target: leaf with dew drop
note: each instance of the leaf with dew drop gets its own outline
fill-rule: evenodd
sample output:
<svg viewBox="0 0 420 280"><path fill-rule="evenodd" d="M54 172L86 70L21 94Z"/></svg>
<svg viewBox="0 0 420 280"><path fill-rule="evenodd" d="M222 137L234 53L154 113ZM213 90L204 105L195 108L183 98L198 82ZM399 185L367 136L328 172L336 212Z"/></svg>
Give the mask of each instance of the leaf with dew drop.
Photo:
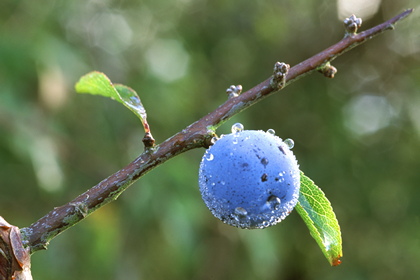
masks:
<svg viewBox="0 0 420 280"><path fill-rule="evenodd" d="M144 127L146 132L148 132L149 128L146 120L147 116L146 111L139 97L135 91L129 87L126 86L121 84L114 84L114 86L118 92L120 97L123 101L123 104L139 117Z"/></svg>
<svg viewBox="0 0 420 280"><path fill-rule="evenodd" d="M332 266L336 266L341 263L342 251L342 243L340 227L337 220L330 203L321 189L309 178L301 172L301 180L300 193L298 203L295 208L307 226L312 236L318 244L327 259Z"/></svg>
<svg viewBox="0 0 420 280"><path fill-rule="evenodd" d="M147 118L145 109L139 97L136 92L132 89L124 85L118 84L113 84L110 80L103 72L93 71L81 77L79 81L76 83L75 88L78 93L84 93L97 95L101 95L115 100L121 103L133 112L141 121L144 127L146 133L150 131L146 118Z"/></svg>

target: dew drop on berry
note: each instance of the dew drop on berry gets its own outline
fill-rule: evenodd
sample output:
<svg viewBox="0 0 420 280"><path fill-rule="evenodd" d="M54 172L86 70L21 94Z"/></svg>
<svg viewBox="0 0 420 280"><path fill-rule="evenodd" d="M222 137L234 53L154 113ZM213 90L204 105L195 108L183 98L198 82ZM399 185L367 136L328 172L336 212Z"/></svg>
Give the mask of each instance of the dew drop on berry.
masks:
<svg viewBox="0 0 420 280"><path fill-rule="evenodd" d="M207 161L212 161L214 158L213 154L209 153L206 153L205 158Z"/></svg>
<svg viewBox="0 0 420 280"><path fill-rule="evenodd" d="M271 209L273 210L277 210L279 207L281 203L281 201L279 197L272 195L267 199L267 202L266 202Z"/></svg>
<svg viewBox="0 0 420 280"><path fill-rule="evenodd" d="M288 138L283 141L289 149L292 149L294 146L294 141L292 139Z"/></svg>
<svg viewBox="0 0 420 280"><path fill-rule="evenodd" d="M232 125L231 130L232 133L235 133L240 132L244 130L244 126L240 123L234 123L236 124Z"/></svg>
<svg viewBox="0 0 420 280"><path fill-rule="evenodd" d="M275 130L273 129L268 129L267 132L268 134L275 135Z"/></svg>
<svg viewBox="0 0 420 280"><path fill-rule="evenodd" d="M238 222L240 227L245 227L248 225L249 221L248 213L244 208L240 207L236 207L232 216L233 216L234 220L235 218L236 222Z"/></svg>
<svg viewBox="0 0 420 280"><path fill-rule="evenodd" d="M265 157L261 159L261 164L264 165L265 168L267 166L269 162L267 158L266 159Z"/></svg>
<svg viewBox="0 0 420 280"><path fill-rule="evenodd" d="M248 214L246 210L244 208L240 207L236 207L234 211L235 215L242 216L246 216Z"/></svg>

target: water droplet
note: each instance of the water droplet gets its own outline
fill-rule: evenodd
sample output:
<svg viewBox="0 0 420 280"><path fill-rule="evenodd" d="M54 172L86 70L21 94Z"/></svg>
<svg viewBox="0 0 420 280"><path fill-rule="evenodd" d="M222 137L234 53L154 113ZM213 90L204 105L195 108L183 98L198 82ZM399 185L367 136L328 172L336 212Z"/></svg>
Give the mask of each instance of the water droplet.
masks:
<svg viewBox="0 0 420 280"><path fill-rule="evenodd" d="M265 157L261 159L261 164L264 164L262 165L267 166L269 162L267 158L265 158Z"/></svg>
<svg viewBox="0 0 420 280"><path fill-rule="evenodd" d="M211 141L210 141L213 146L215 144L218 139L219 141L219 138L217 137L212 137Z"/></svg>
<svg viewBox="0 0 420 280"><path fill-rule="evenodd" d="M240 123L234 123L236 124L232 125L231 130L232 133L235 133L240 132L244 130L244 126Z"/></svg>
<svg viewBox="0 0 420 280"><path fill-rule="evenodd" d="M273 129L268 129L267 132L268 134L275 135L275 130Z"/></svg>
<svg viewBox="0 0 420 280"><path fill-rule="evenodd" d="M225 185L225 181L221 181L220 183L221 185Z"/></svg>
<svg viewBox="0 0 420 280"><path fill-rule="evenodd" d="M263 221L262 223L262 227L267 227L271 224L267 221Z"/></svg>
<svg viewBox="0 0 420 280"><path fill-rule="evenodd" d="M244 227L246 228L249 226L247 225L249 221L248 213L244 208L240 207L236 207L232 216L238 222L240 227Z"/></svg>
<svg viewBox="0 0 420 280"><path fill-rule="evenodd" d="M278 182L283 183L281 182L285 181L285 178L284 178L282 173L279 173L279 177L277 177L274 179Z"/></svg>
<svg viewBox="0 0 420 280"><path fill-rule="evenodd" d="M232 141L233 144L238 144L238 137L235 136Z"/></svg>
<svg viewBox="0 0 420 280"><path fill-rule="evenodd" d="M206 153L205 159L208 161L212 161L214 158L213 154L209 153Z"/></svg>
<svg viewBox="0 0 420 280"><path fill-rule="evenodd" d="M271 209L273 210L277 210L279 207L281 203L281 201L279 197L272 195L267 199L267 201L266 202Z"/></svg>
<svg viewBox="0 0 420 280"><path fill-rule="evenodd" d="M331 245L332 247L333 243L331 239L325 236L322 242L326 250L329 251L331 250Z"/></svg>
<svg viewBox="0 0 420 280"><path fill-rule="evenodd" d="M246 216L248 214L246 210L244 208L240 207L236 207L234 211L234 214L240 216Z"/></svg>
<svg viewBox="0 0 420 280"><path fill-rule="evenodd" d="M288 148L291 149L294 147L294 141L292 139L288 138L284 140L283 143L285 143Z"/></svg>

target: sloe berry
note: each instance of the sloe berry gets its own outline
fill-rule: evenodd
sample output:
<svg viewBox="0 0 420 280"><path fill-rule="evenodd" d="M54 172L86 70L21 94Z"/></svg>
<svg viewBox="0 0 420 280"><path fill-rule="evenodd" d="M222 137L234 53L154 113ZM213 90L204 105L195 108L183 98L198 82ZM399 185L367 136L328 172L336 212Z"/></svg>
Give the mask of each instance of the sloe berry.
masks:
<svg viewBox="0 0 420 280"><path fill-rule="evenodd" d="M274 225L283 220L294 208L298 200L300 184L300 173L298 164L295 157L289 148L289 144L273 134L273 130L265 131L245 130L237 124L232 127L232 134L224 135L207 150L202 159L199 172L199 185L203 200L214 216L226 223L235 227L252 229L257 228L263 228Z"/></svg>

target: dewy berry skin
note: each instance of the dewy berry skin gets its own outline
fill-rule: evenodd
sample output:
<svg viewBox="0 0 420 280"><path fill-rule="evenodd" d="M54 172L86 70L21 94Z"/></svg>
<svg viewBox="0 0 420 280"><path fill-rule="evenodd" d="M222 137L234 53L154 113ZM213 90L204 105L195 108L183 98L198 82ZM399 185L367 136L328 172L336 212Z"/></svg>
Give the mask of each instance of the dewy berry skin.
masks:
<svg viewBox="0 0 420 280"><path fill-rule="evenodd" d="M290 149L293 147L293 141L288 138L284 141L275 135L272 129L267 131L243 130L242 124L234 124L232 128L232 134L224 135L219 139L207 150L202 159L199 172L199 185L203 200L214 216L226 223L235 227L252 229L257 228L263 228L274 225L283 220L294 208L298 200L300 183L300 173L298 164L295 157Z"/></svg>

